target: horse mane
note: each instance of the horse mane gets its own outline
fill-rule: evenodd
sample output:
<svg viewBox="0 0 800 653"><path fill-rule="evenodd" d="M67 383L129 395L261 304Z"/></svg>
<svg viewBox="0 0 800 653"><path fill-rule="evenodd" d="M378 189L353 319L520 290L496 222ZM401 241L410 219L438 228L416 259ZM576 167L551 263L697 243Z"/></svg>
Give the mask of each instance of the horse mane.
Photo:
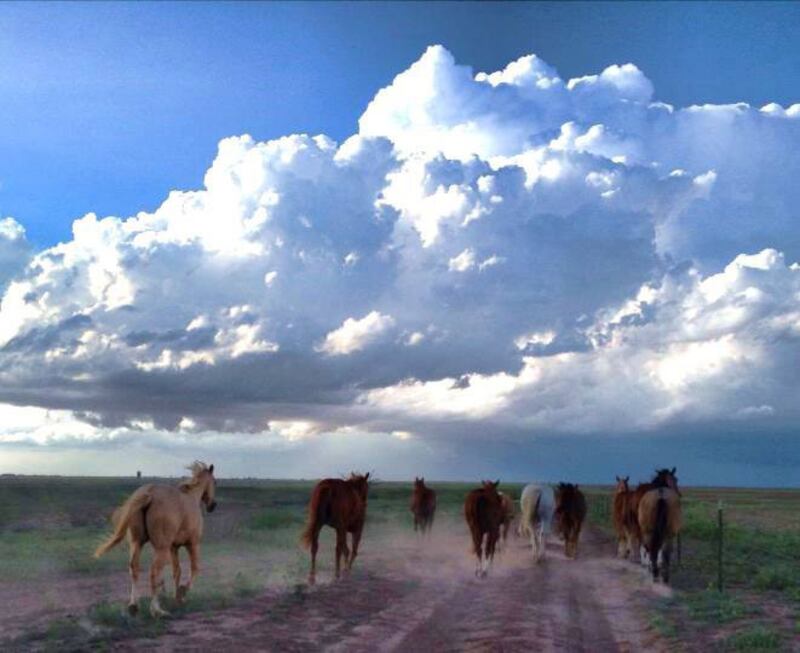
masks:
<svg viewBox="0 0 800 653"><path fill-rule="evenodd" d="M672 478L677 486L677 479L674 473L674 471L666 468L656 470L656 473L651 483L654 487L669 487L667 478Z"/></svg>
<svg viewBox="0 0 800 653"><path fill-rule="evenodd" d="M562 511L569 513L573 504L578 500L579 496L578 486L574 484L561 482L558 486L558 492L560 496L560 502Z"/></svg>
<svg viewBox="0 0 800 653"><path fill-rule="evenodd" d="M182 491L186 492L198 486L202 475L209 470L208 466L203 461L196 460L185 468L192 473L192 478L184 479L180 482L179 487Z"/></svg>

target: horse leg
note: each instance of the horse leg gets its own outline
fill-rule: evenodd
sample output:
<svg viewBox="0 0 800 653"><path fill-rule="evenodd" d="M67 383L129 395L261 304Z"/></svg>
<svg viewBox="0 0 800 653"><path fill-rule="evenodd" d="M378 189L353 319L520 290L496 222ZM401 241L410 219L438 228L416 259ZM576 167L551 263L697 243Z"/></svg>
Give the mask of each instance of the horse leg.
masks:
<svg viewBox="0 0 800 653"><path fill-rule="evenodd" d="M171 557L172 573L174 585L176 602L181 603L184 597L180 587L181 571L179 556L179 550L177 546L173 545L170 550Z"/></svg>
<svg viewBox="0 0 800 653"><path fill-rule="evenodd" d="M150 608L151 616L156 618L169 615L161 608L159 600L159 593L164 584L163 577L163 570L170 558L169 549L161 548L159 549L154 549L154 557L150 569L150 578L151 600Z"/></svg>
<svg viewBox="0 0 800 653"><path fill-rule="evenodd" d="M661 556L660 549L656 549L655 547L651 547L650 554L650 565L654 582L657 581L659 577L659 560Z"/></svg>
<svg viewBox="0 0 800 653"><path fill-rule="evenodd" d="M141 542L131 539L130 543L129 570L131 581L131 592L128 607L128 611L131 615L135 615L138 611L138 598L137 585L139 577L140 560L141 552Z"/></svg>
<svg viewBox="0 0 800 653"><path fill-rule="evenodd" d="M358 553L358 549L362 533L362 529L360 528L352 533L352 548L348 565L348 570L352 570L353 563Z"/></svg>
<svg viewBox="0 0 800 653"><path fill-rule="evenodd" d="M664 583L669 584L670 574L671 548L671 541L666 541L662 549L662 558L661 575Z"/></svg>
<svg viewBox="0 0 800 653"><path fill-rule="evenodd" d="M176 585L176 598L179 602L183 602L199 573L199 543L193 541L187 545L190 561L190 576L187 585L179 585L180 575L180 564L178 554L178 548L174 548L174 555L173 564L178 566L177 572ZM173 565L173 573L175 573L175 568Z"/></svg>
<svg viewBox="0 0 800 653"><path fill-rule="evenodd" d="M316 561L319 545L319 537L321 529L321 524L319 524L314 526L311 536L310 555L311 553L311 563L308 581L309 585L314 585L316 576Z"/></svg>
<svg viewBox="0 0 800 653"><path fill-rule="evenodd" d="M477 558L477 566L475 574L479 577L481 575L482 567L482 548L483 534L474 531L472 532L473 546L473 550Z"/></svg>
<svg viewBox="0 0 800 653"><path fill-rule="evenodd" d="M532 551L532 555L535 562L538 561L539 556L538 545L537 529L534 524L533 528L529 528L525 529L528 531Z"/></svg>
<svg viewBox="0 0 800 653"><path fill-rule="evenodd" d="M484 575L487 575L490 567L493 561L498 541L500 537L500 534L499 530L487 534L487 543L485 559L485 568Z"/></svg>
<svg viewBox="0 0 800 653"><path fill-rule="evenodd" d="M343 528L337 528L336 533L335 562L335 578L339 580L340 576L341 558L344 553L345 556L345 564L347 561L347 554L344 552L347 550L346 539L346 530Z"/></svg>

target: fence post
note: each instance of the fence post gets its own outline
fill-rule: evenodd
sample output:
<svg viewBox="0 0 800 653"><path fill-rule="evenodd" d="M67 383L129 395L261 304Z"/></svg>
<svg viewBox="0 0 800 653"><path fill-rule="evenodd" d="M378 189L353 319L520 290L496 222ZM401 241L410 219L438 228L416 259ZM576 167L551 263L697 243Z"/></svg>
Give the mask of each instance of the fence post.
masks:
<svg viewBox="0 0 800 653"><path fill-rule="evenodd" d="M723 568L723 505L722 500L719 499L717 508L718 518L718 552L717 550L718 573L717 586L718 592L722 592L724 587Z"/></svg>

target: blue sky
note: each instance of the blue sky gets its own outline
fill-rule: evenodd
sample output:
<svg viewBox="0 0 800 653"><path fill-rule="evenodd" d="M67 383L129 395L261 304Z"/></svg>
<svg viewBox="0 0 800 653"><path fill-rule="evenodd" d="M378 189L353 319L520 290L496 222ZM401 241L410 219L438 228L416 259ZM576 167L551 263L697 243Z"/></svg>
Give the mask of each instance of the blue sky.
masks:
<svg viewBox="0 0 800 653"><path fill-rule="evenodd" d="M314 476L370 467L382 478L492 476L600 481L619 473L645 478L652 467L677 465L688 484L796 485L800 407L800 157L800 6L792 3L278 4L192 3L0 3L0 424L0 454L6 471L69 473L175 473L184 461L201 457L216 462L224 475Z"/></svg>
<svg viewBox="0 0 800 653"><path fill-rule="evenodd" d="M24 220L31 241L44 246L69 237L72 220L86 213L125 216L158 206L171 188L197 188L221 138L245 132L263 140L290 133L325 133L339 141L355 131L358 117L377 90L416 59L430 43L440 43L477 70L495 70L522 55L535 52L567 78L618 63L635 62L656 85L657 99L679 105L744 101L759 106L768 102L793 103L800 83L800 49L796 48L800 9L795 3L285 3L3 3L0 10L0 149L0 213Z"/></svg>

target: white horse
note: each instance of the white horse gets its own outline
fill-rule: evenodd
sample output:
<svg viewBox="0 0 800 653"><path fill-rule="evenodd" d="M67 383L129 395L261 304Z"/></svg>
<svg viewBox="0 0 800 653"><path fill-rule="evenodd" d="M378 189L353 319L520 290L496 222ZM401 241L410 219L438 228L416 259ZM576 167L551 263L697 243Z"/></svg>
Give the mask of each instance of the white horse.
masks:
<svg viewBox="0 0 800 653"><path fill-rule="evenodd" d="M522 492L520 500L521 512L521 517L518 529L519 535L529 537L531 544L534 559L537 563L545 556L545 538L550 533L555 503L553 490L549 485L532 483L525 486Z"/></svg>

